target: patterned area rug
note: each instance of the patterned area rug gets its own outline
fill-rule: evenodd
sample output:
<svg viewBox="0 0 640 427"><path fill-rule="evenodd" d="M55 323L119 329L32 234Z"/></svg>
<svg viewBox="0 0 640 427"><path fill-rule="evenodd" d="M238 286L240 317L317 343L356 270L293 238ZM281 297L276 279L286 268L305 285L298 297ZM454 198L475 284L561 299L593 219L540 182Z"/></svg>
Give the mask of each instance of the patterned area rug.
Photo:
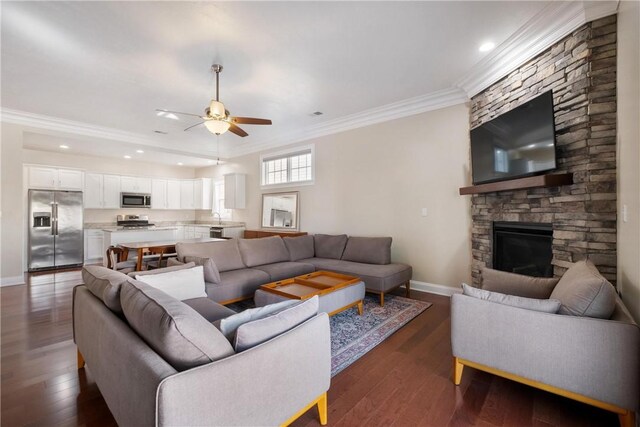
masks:
<svg viewBox="0 0 640 427"><path fill-rule="evenodd" d="M364 312L362 316L358 315L355 307L330 317L332 364L332 376L336 375L361 357L432 305L431 303L406 298L392 295L385 295L385 306L380 308L378 296L366 295L364 303ZM252 300L246 300L241 302L228 305L228 307L237 312L254 307Z"/></svg>

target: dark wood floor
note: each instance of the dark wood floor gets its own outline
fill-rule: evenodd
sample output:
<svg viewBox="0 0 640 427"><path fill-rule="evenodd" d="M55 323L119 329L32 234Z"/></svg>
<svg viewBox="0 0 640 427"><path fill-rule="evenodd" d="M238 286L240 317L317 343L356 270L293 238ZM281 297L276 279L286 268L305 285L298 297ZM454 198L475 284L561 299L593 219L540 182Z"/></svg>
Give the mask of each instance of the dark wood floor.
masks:
<svg viewBox="0 0 640 427"><path fill-rule="evenodd" d="M468 368L464 372L462 384L456 388L451 381L450 316L449 298L415 292L413 297L433 302L433 306L334 378L329 393L329 426L459 426L466 425L489 426L617 426L617 417L613 414ZM30 275L28 285L1 288L1 420L3 426L108 426L116 425L91 375L90 367L77 372L71 326L71 289L82 280L77 270L62 273ZM296 426L318 426L316 410L312 409L296 422Z"/></svg>

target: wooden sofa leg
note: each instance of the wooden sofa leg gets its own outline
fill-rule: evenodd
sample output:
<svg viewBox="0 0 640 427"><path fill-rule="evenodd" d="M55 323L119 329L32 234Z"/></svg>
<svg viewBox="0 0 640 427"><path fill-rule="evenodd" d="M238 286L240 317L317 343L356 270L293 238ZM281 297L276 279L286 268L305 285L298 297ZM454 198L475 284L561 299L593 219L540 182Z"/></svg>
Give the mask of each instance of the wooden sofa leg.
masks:
<svg viewBox="0 0 640 427"><path fill-rule="evenodd" d="M384 305L384 293L381 292L380 295L380 306L383 307Z"/></svg>
<svg viewBox="0 0 640 427"><path fill-rule="evenodd" d="M408 281L405 283L406 297L409 298L410 298L410 281Z"/></svg>
<svg viewBox="0 0 640 427"><path fill-rule="evenodd" d="M363 301L360 301L357 305L358 314L361 316L363 315Z"/></svg>
<svg viewBox="0 0 640 427"><path fill-rule="evenodd" d="M453 357L453 379L454 383L456 386L460 384L464 365L460 363L457 357Z"/></svg>
<svg viewBox="0 0 640 427"><path fill-rule="evenodd" d="M633 411L628 411L624 414L619 414L619 418L620 426L623 427L635 427L635 412Z"/></svg>
<svg viewBox="0 0 640 427"><path fill-rule="evenodd" d="M77 353L77 369L82 369L85 365L85 361L83 356L79 350L78 348Z"/></svg>
<svg viewBox="0 0 640 427"><path fill-rule="evenodd" d="M319 419L321 425L326 425L328 420L327 418L328 410L327 412L328 406L327 393L325 392L318 401L317 406L318 407Z"/></svg>

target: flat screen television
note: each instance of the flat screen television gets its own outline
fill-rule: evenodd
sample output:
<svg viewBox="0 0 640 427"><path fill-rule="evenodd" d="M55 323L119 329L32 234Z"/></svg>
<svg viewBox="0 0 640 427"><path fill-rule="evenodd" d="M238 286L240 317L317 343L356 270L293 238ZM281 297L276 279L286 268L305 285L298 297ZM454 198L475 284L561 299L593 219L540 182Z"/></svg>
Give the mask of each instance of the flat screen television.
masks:
<svg viewBox="0 0 640 427"><path fill-rule="evenodd" d="M500 181L539 174L556 168L555 132L553 108L553 91L549 91L471 130L470 134L473 183L477 184Z"/></svg>

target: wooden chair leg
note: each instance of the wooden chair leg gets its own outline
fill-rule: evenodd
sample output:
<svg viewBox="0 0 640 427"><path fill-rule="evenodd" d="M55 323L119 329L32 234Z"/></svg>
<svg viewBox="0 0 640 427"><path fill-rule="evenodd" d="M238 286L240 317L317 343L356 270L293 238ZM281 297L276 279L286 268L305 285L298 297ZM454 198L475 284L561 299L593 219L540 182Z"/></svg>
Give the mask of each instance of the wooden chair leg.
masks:
<svg viewBox="0 0 640 427"><path fill-rule="evenodd" d="M380 295L380 306L383 307L384 305L384 293L381 292Z"/></svg>
<svg viewBox="0 0 640 427"><path fill-rule="evenodd" d="M408 281L405 283L406 297L409 298L410 298L410 281Z"/></svg>
<svg viewBox="0 0 640 427"><path fill-rule="evenodd" d="M363 315L363 301L360 301L357 306L358 313L360 316Z"/></svg>
<svg viewBox="0 0 640 427"><path fill-rule="evenodd" d="M454 383L456 386L460 384L464 365L460 363L457 357L453 357L453 379Z"/></svg>
<svg viewBox="0 0 640 427"><path fill-rule="evenodd" d="M328 406L327 393L325 392L318 402L317 404L319 415L319 420L321 425L326 425L327 423Z"/></svg>
<svg viewBox="0 0 640 427"><path fill-rule="evenodd" d="M83 356L79 350L78 348L77 353L77 369L82 369L85 365L85 361Z"/></svg>
<svg viewBox="0 0 640 427"><path fill-rule="evenodd" d="M635 419L635 412L631 411L628 411L624 414L619 414L619 418L620 426L623 427L634 427L636 426Z"/></svg>

